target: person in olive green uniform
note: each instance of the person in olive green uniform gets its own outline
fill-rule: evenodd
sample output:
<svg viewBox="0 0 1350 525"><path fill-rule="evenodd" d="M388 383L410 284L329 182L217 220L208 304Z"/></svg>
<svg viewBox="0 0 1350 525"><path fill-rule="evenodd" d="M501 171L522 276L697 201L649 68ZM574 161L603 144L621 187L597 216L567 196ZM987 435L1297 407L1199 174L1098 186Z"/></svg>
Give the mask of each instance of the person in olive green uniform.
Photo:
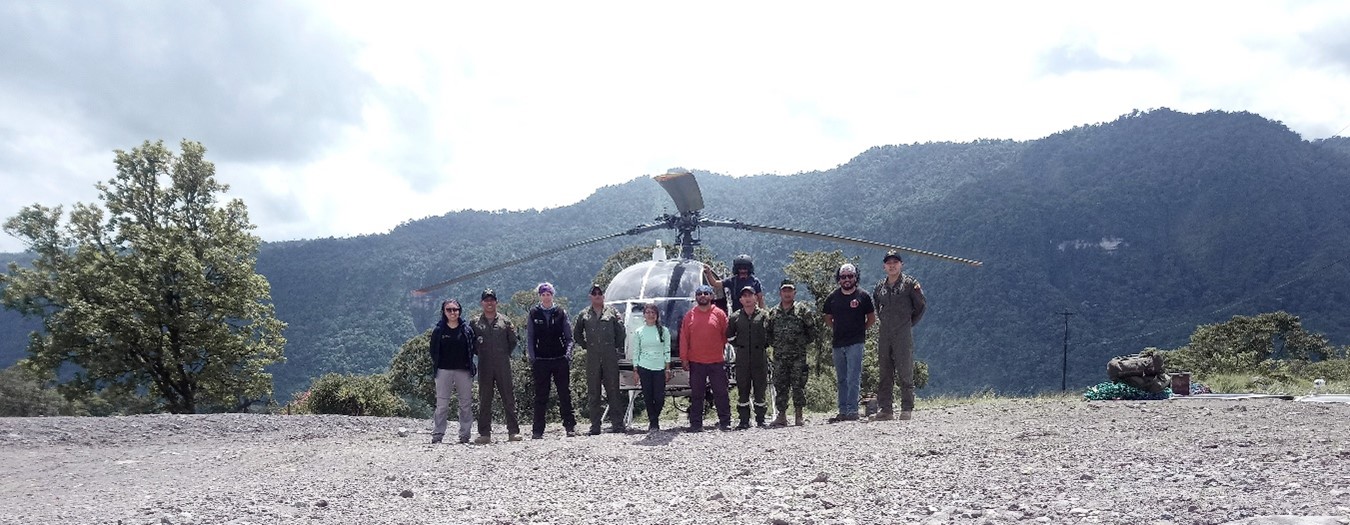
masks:
<svg viewBox="0 0 1350 525"><path fill-rule="evenodd" d="M625 328L621 317L617 310L604 304L604 290L599 284L593 284L590 293L590 306L578 314L573 329L574 342L586 350L587 399L587 411L591 422L590 435L600 435L604 410L601 393L602 385L608 400L608 405L611 424L611 432L620 433L624 431L624 402L619 390L619 374L618 361L625 348Z"/></svg>
<svg viewBox="0 0 1350 525"><path fill-rule="evenodd" d="M878 402L880 410L875 419L879 421L893 420L893 394L897 373L901 386L901 413L899 419L906 420L911 419L914 406L914 345L912 329L921 319L926 309L926 301L919 282L911 276L902 274L903 262L897 251L889 251L883 260L886 277L875 286L873 297L880 322L880 333L878 344L880 379Z"/></svg>
<svg viewBox="0 0 1350 525"><path fill-rule="evenodd" d="M749 429L751 397L752 391L756 425L764 428L767 409L765 398L767 386L768 362L767 348L768 338L768 315L765 309L758 308L759 295L753 286L743 286L739 293L741 309L733 313L728 320L726 335L736 350L736 364L735 369L738 400L739 429Z"/></svg>
<svg viewBox="0 0 1350 525"><path fill-rule="evenodd" d="M795 409L795 425L800 426L804 424L805 392L809 374L808 348L817 338L818 322L813 308L805 304L795 302L796 287L792 279L784 279L779 287L780 304L769 312L768 334L769 344L773 349L775 404L777 415L771 426L787 426L786 413L790 393Z"/></svg>
<svg viewBox="0 0 1350 525"><path fill-rule="evenodd" d="M518 343L518 336L512 322L504 315L499 315L497 310L498 300L493 289L484 289L480 297L481 314L469 323L476 336L479 363L478 367L479 407L477 418L479 437L475 440L475 444L486 444L492 442L490 438L494 393L500 393L509 441L521 441L515 402L511 366L511 355Z"/></svg>

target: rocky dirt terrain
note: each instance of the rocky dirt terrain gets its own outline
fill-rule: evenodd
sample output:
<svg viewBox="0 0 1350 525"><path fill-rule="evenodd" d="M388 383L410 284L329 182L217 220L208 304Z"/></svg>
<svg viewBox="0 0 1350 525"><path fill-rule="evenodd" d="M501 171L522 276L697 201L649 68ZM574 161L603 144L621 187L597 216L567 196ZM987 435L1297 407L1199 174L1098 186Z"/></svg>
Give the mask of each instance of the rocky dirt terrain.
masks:
<svg viewBox="0 0 1350 525"><path fill-rule="evenodd" d="M676 432L565 438L555 423L543 439L506 443L502 432L491 445L430 444L426 420L320 416L218 415L0 419L0 523L375 523L764 523L787 524L868 523L1277 523L1350 523L1350 405L1268 400L1184 400L1141 402L1092 402L1053 400L1003 400L917 411L914 421L826 424L823 416L812 417L805 427L691 434ZM1302 516L1295 520L1250 519L1275 515Z"/></svg>

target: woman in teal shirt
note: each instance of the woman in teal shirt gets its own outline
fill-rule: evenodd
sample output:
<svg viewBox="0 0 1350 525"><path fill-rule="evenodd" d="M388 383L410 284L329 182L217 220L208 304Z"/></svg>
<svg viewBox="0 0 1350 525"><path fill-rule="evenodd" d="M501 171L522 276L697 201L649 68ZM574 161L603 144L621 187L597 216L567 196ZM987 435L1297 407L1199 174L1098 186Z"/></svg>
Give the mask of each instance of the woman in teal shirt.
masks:
<svg viewBox="0 0 1350 525"><path fill-rule="evenodd" d="M649 422L648 432L660 431L659 418L664 407L665 395L665 385L671 374L670 366L671 358L670 334L660 322L660 314L656 304L644 304L643 312L645 323L634 330L632 337L633 345L633 363L644 400Z"/></svg>

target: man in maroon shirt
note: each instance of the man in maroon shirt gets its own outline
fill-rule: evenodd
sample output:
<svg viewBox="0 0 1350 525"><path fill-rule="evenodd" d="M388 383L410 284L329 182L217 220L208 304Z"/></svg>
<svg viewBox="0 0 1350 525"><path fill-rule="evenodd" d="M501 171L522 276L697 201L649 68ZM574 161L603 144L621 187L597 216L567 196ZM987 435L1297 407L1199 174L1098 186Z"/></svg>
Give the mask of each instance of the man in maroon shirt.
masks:
<svg viewBox="0 0 1350 525"><path fill-rule="evenodd" d="M689 373L691 393L689 412L689 432L701 432L706 391L710 385L718 416L718 430L730 431L730 410L728 392L729 381L725 365L726 332L728 320L727 314L712 305L713 291L710 285L700 285L695 292L696 306L685 315L681 323L679 354L682 365Z"/></svg>

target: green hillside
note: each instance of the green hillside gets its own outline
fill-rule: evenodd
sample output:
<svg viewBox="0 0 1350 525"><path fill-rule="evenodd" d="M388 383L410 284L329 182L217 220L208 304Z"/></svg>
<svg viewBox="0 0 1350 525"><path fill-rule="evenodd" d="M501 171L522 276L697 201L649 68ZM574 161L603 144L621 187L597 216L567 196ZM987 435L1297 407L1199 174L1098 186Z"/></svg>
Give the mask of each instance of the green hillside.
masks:
<svg viewBox="0 0 1350 525"><path fill-rule="evenodd" d="M1011 393L1059 389L1064 317L1056 312L1072 311L1068 383L1072 389L1102 381L1107 358L1145 348L1180 346L1197 325L1281 308L1303 317L1305 327L1328 334L1336 344L1350 344L1350 322L1339 309L1350 297L1350 252L1344 245L1350 230L1350 139L1306 141L1281 124L1247 113L1184 114L1164 109L1127 115L1109 123L1078 127L1034 141L991 140L874 147L832 170L784 176L727 177L698 172L709 216L855 236L983 260L982 269L908 256L905 268L922 280L931 308L916 332L918 355L932 366L928 392L968 392L985 388ZM434 316L409 296L411 289L526 254L639 225L674 209L659 185L642 176L625 184L601 188L580 203L557 209L517 212L467 211L410 221L383 235L265 244L257 268L270 279L278 316L288 323L287 363L275 370L279 398L326 372L369 372L383 369L398 346ZM654 232L595 244L496 273L437 293L472 301L485 285L510 293L550 279L576 304L605 258L624 246L673 240L672 232ZM739 252L754 255L760 279L776 283L792 250L839 250L862 257L867 288L881 275L881 252L780 236L704 228L704 244L727 261ZM0 366L21 357L27 326L9 311L0 315Z"/></svg>

